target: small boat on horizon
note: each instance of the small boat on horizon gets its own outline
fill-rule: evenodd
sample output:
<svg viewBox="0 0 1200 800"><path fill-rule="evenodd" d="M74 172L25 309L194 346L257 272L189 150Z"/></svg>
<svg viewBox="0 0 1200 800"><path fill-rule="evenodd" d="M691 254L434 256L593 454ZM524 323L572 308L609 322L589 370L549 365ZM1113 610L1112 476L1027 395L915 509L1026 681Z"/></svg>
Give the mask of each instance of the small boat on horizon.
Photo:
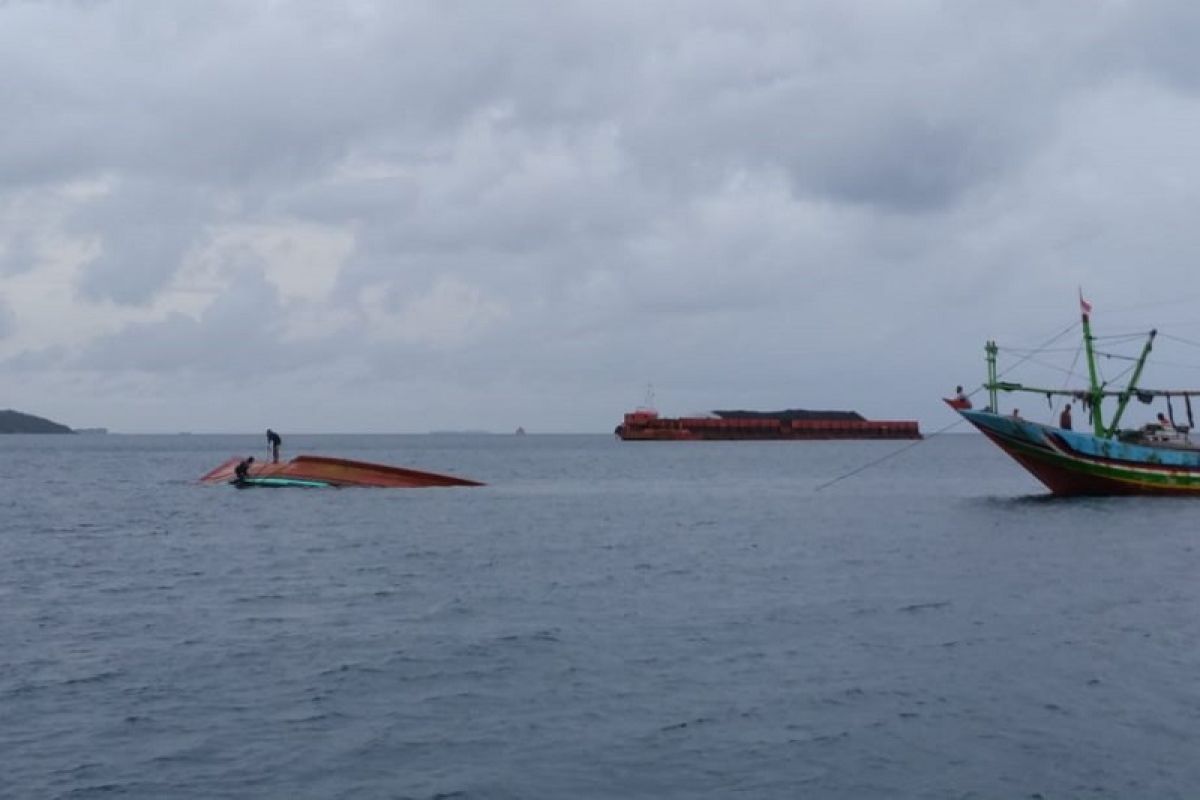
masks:
<svg viewBox="0 0 1200 800"><path fill-rule="evenodd" d="M963 393L944 401L1057 495L1200 495L1200 443L1191 439L1194 423L1190 398L1200 395L1200 389L1148 389L1138 385L1158 331L1152 329L1131 368L1127 386L1115 389L1098 377L1096 355L1124 356L1097 352L1090 322L1091 305L1080 296L1082 334L1088 372L1088 387L1080 389L1055 389L999 380L996 341L986 342L987 380L981 387L988 391L989 405L978 411ZM1015 410L1005 415L999 412L999 392L1026 392L1048 398L1059 397L1067 400L1066 414L1058 426L1026 420ZM1123 430L1119 425L1132 398L1147 404L1158 398L1166 399L1169 416L1159 413L1158 422ZM1068 408L1076 401L1082 406L1090 429L1073 431ZM1187 410L1187 425L1175 424L1171 398L1181 398ZM1104 401L1117 401L1110 417L1104 418Z"/></svg>

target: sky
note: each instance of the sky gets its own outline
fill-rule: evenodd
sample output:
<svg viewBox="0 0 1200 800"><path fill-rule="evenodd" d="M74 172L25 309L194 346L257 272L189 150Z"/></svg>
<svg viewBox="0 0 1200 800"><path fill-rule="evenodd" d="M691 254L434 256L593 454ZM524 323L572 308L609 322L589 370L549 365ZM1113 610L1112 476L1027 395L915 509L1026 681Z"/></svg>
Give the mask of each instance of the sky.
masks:
<svg viewBox="0 0 1200 800"><path fill-rule="evenodd" d="M741 0L540 0L229 0L0 2L0 405L76 426L127 432L419 432L441 430L608 432L647 397L668 417L733 407L854 409L873 419L918 419L927 434L956 421L938 398L985 380L984 341L1018 348L1038 346L1078 320L1078 292L1087 295L1098 334L1161 331L1145 383L1200 387L1200 4L1183 0ZM1078 383L1079 368L1064 349L1069 368L1037 379ZM1037 397L1021 409L1028 418L1052 413Z"/></svg>

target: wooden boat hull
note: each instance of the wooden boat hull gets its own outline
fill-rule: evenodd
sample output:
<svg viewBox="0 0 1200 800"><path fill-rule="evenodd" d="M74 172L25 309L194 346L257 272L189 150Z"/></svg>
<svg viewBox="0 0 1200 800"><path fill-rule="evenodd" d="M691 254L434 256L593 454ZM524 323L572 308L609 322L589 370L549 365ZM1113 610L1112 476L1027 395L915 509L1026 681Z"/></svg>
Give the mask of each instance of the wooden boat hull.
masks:
<svg viewBox="0 0 1200 800"><path fill-rule="evenodd" d="M247 474L254 479L275 478L337 486L347 486L393 488L417 488L485 485L479 482L454 476L346 459L307 455L300 455L286 462L273 463L255 461ZM200 478L201 482L210 484L229 483L236 477L234 471L242 459L234 456Z"/></svg>
<svg viewBox="0 0 1200 800"><path fill-rule="evenodd" d="M1056 495L1177 495L1200 496L1200 450L1149 446L1098 437L1086 432L1073 431L989 412L957 408L958 412L1005 452L1024 467Z"/></svg>

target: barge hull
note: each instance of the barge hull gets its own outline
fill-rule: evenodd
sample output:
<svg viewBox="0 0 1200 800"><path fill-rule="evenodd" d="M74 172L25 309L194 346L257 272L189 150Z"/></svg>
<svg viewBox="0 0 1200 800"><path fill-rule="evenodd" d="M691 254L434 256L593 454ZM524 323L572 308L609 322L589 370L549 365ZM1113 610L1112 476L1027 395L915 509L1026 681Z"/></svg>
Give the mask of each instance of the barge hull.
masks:
<svg viewBox="0 0 1200 800"><path fill-rule="evenodd" d="M836 419L819 419L808 417L773 417L765 415L741 417L719 417L663 418L652 412L638 411L625 415L625 421L614 431L624 441L758 440L900 439L921 439L918 422L910 420L866 420L851 412L841 412Z"/></svg>

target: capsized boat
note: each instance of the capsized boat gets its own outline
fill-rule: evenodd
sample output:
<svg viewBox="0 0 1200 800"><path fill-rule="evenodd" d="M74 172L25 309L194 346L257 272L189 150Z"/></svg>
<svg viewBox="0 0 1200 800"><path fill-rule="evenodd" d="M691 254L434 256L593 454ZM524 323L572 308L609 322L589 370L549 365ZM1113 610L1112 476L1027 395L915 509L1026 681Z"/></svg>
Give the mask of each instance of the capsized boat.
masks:
<svg viewBox="0 0 1200 800"><path fill-rule="evenodd" d="M483 486L481 482L459 477L380 464L339 458L309 455L299 455L289 461L276 463L255 461L248 470L247 479L261 481L268 479L299 481L331 486L402 488L448 487L453 486ZM235 456L224 462L200 478L201 482L212 484L230 483L236 478L235 469L242 459Z"/></svg>
<svg viewBox="0 0 1200 800"><path fill-rule="evenodd" d="M1089 383L1084 389L1052 389L999 380L997 369L998 346L993 340L986 343L988 408L976 411L964 395L944 400L948 404L1057 495L1200 495L1200 442L1193 441L1190 435L1194 425L1190 398L1200 395L1197 389L1147 389L1137 385L1158 331L1150 330L1125 388L1112 389L1098 378L1095 343L1090 323L1091 305L1080 296L1083 348L1086 355ZM1022 419L1016 412L1000 414L998 392L1024 392L1079 401L1087 413L1090 429L1075 431L1068 425L1055 426ZM1118 427L1131 399L1136 398L1143 403L1166 397L1171 419L1159 415L1160 423L1127 430ZM1187 425L1175 424L1171 398L1182 398L1187 411ZM1107 421L1104 414L1105 400L1115 400L1116 405Z"/></svg>

